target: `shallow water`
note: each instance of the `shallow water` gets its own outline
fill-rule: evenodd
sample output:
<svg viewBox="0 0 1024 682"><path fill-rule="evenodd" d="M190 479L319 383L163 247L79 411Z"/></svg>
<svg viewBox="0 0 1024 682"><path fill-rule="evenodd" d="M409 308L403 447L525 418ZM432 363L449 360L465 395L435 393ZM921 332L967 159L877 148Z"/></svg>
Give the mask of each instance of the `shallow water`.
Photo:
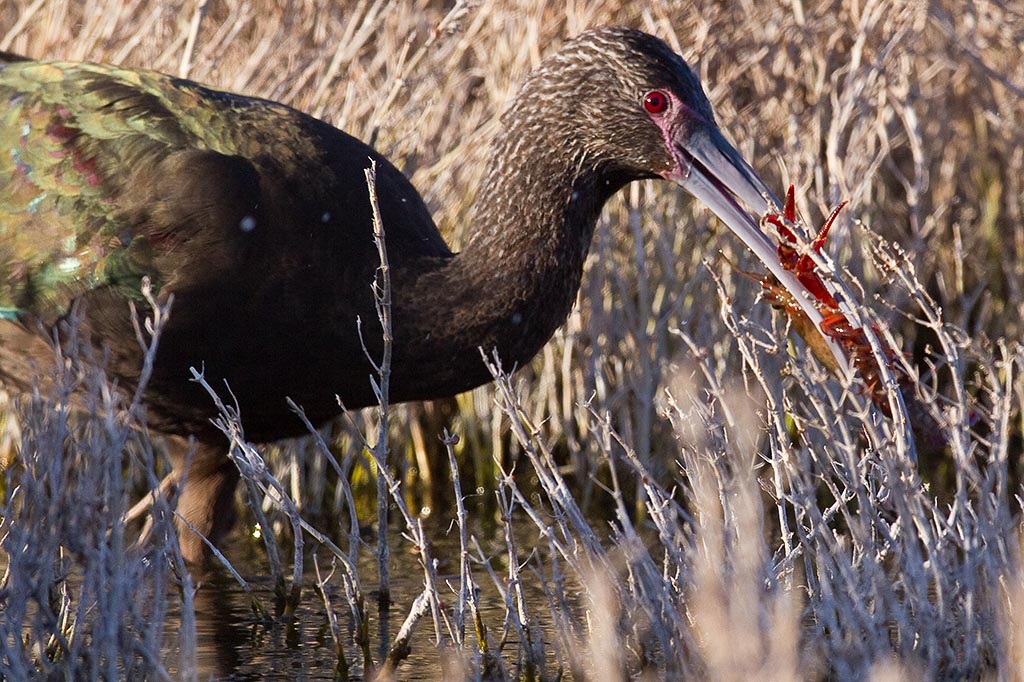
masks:
<svg viewBox="0 0 1024 682"><path fill-rule="evenodd" d="M195 600L197 636L197 667L200 680L335 680L335 655L323 603L315 588L313 561L307 557L301 603L294 617L273 617L272 612L274 602L273 585L267 576L265 559L254 542L236 533L223 550L238 572L250 583L252 594L246 593L227 571L220 568L192 574L199 587ZM423 591L423 570L408 541L395 531L391 532L391 606L383 618L377 611L377 569L372 547L363 549L358 570L367 602L372 656L378 663L382 658L382 626L389 632L388 642L392 642L417 596ZM397 680L443 680L442 657L437 648L430 613L420 619L411 642L412 652L396 669ZM432 541L431 556L439 561L438 570L443 589L451 588L443 597L451 615L458 586L459 541L456 529L447 534L443 528L427 532ZM500 639L505 616L505 601L482 566L473 565L474 577L479 587L480 613L494 644ZM345 653L352 679L363 679L362 653L352 642L352 618L339 579L332 580L331 601L346 641ZM532 579L525 582L528 612L540 622L546 641L552 637L550 612L546 597ZM492 556L491 567L503 580L506 576L504 544L500 537L488 544L477 534L484 550ZM510 632L503 651L506 666L514 670L519 647L516 634ZM177 639L181 612L170 613L166 624L169 643ZM476 643L471 624L467 623L465 654L472 652ZM536 537L535 528L524 526L515 533L521 541ZM329 569L330 555L322 550L318 555L322 572ZM272 613L258 616L251 606L254 598ZM548 665L556 665L548 646ZM173 675L178 675L176 662L170 666Z"/></svg>

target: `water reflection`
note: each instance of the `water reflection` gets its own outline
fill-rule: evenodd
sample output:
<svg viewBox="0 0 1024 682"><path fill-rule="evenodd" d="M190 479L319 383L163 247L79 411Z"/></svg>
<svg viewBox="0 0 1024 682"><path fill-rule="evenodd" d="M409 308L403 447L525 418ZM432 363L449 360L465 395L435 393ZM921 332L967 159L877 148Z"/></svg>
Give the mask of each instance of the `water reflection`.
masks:
<svg viewBox="0 0 1024 682"><path fill-rule="evenodd" d="M222 549L250 586L247 593L225 568L193 569L191 576L197 588L194 598L197 649L195 663L198 680L334 680L337 661L325 607L316 589L316 577L311 556L306 556L301 603L293 617L274 617L275 594L261 545L237 532ZM363 548L357 569L365 596L373 664L379 664L424 587L422 566L409 541L396 530L391 531L391 606L386 614L377 613L377 568L373 547ZM479 613L488 631L492 649L503 639L506 668L515 671L519 645L515 630L505 631L505 599L484 566L473 563L474 578L478 586ZM446 680L443 663L452 663L451 654L438 652L432 620L429 613L419 621L411 642L411 654L399 664L395 677L400 680ZM454 613L459 582L459 544L457 528L438 523L427 529L431 556L436 559L441 600L450 619ZM342 635L350 679L365 679L363 654L355 644L353 618L340 578L336 574L327 589ZM167 593L168 612L164 623L162 660L175 680L183 674L180 650L181 623L180 592L171 580ZM524 589L530 621L540 623L546 644L554 640L550 609L536 572L524 569ZM506 580L507 562L502 531L494 528L492 520L488 526L478 525L471 529L499 582ZM536 527L524 519L514 530L522 559L526 559L539 536ZM475 636L468 612L463 655L470 656L475 649ZM76 569L65 576L72 599L81 592L81 577ZM330 554L321 550L318 555L322 572L330 571ZM557 646L542 647L551 665ZM6 556L0 551L0 576L6 565Z"/></svg>
<svg viewBox="0 0 1024 682"><path fill-rule="evenodd" d="M253 599L271 610L274 602L273 585L266 575L265 561L255 544L236 535L225 548L225 553L249 583L253 593L246 593L225 569L214 569L192 574L199 587L195 599L198 646L197 661L199 680L335 680L335 654L324 606L315 589L315 575L311 559L307 559L301 605L293 618L257 614L253 607ZM409 550L409 543L397 532L392 532L391 609L383 616L376 611L377 569L372 549L363 550L358 570L366 593L373 655L380 663L381 625L389 630L389 643L403 623L414 600L423 590L423 571L417 555ZM420 621L411 642L412 652L397 669L397 679L441 680L444 674L429 614ZM445 605L452 607L458 587L458 535L440 530L431 534L431 555L438 560ZM353 621L340 581L335 580L329 592L346 644L345 653L352 679L363 679L362 653L352 642ZM488 628L499 637L506 609L501 594L482 568L474 567L476 581L480 587L480 612ZM498 544L484 550L495 555L491 568L503 576L504 557ZM541 591L535 590L533 612L547 618L547 602ZM181 612L174 612L167 621L168 637L177 640ZM331 561L324 551L319 556L322 571ZM467 624L467 640L473 642L472 626ZM509 641L509 649L514 651L514 641Z"/></svg>

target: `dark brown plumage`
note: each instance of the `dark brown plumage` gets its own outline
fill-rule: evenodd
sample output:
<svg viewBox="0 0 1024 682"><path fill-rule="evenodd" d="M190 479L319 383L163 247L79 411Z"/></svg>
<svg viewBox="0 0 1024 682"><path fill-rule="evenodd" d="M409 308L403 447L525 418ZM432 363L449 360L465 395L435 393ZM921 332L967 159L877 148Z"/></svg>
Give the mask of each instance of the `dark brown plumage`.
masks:
<svg viewBox="0 0 1024 682"><path fill-rule="evenodd" d="M161 301L174 294L174 305L145 395L151 427L201 443L179 507L197 529L219 536L238 475L223 453L223 438L208 422L215 412L209 398L189 379L189 367L203 368L213 386L226 379L238 401L249 438L263 442L301 433L304 427L285 405L289 396L317 423L336 415L336 394L351 408L373 404L369 368L357 335L356 318L376 320L369 284L377 266L364 171L372 158L378 163L377 185L392 270L394 336L391 399L402 402L451 395L489 380L478 349L496 349L507 365L529 361L564 320L573 305L598 212L611 195L633 179L661 177L679 183L710 205L763 258L775 251L734 197L760 211L770 194L721 135L698 80L680 57L654 37L624 27L586 31L532 73L505 115L475 211L476 232L461 254L449 252L420 197L399 171L369 147L330 126L278 103L219 92L155 73L84 64L8 61L0 71L0 238L0 379L22 388L32 381L28 359L47 353L44 337L77 303L87 335L110 353L108 371L124 387L137 383L142 360L128 311L143 276L152 278ZM202 545L184 532L183 547L191 560L201 557ZM365 334L370 353L379 358L379 335Z"/></svg>

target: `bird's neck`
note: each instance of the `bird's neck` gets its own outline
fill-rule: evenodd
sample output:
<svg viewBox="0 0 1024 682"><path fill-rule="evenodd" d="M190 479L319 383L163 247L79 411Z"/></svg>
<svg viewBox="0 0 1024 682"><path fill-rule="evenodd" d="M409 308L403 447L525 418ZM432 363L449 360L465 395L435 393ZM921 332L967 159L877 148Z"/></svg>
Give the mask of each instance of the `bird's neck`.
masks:
<svg viewBox="0 0 1024 682"><path fill-rule="evenodd" d="M489 171L474 208L475 230L466 248L443 266L417 277L408 294L398 296L416 309L403 314L401 302L394 320L415 320L395 335L399 343L408 344L404 352L396 344L396 355L419 367L418 377L431 376L469 388L490 380L479 353L497 351L505 368L524 365L542 347L570 313L581 282L582 270L598 216L606 199L630 179L623 174L587 164L569 150L534 145L532 152L519 146L519 135L507 134L496 143ZM430 397L430 386L414 386L408 398ZM429 371L422 371L422 363L430 363Z"/></svg>

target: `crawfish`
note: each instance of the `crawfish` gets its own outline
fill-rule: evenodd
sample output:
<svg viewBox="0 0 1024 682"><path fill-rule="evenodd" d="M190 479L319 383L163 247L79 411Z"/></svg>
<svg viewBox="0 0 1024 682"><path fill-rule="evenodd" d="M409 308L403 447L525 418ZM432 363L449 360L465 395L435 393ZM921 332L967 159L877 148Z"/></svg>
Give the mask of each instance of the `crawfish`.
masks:
<svg viewBox="0 0 1024 682"><path fill-rule="evenodd" d="M771 274L760 279L767 301L786 312L794 329L803 338L818 360L835 371L841 370L823 335L838 343L863 381L872 400L886 415L891 417L890 405L881 381L882 373L864 330L853 323L840 309L839 303L826 287L817 272L814 260L809 253L797 251L798 239L792 227L796 221L794 187L790 184L782 212L770 212L761 219L775 227L780 237L777 253L783 268L793 273L815 299L814 304L824 317L817 328L789 291L782 287ZM831 228L846 202L841 202L830 214L807 248L819 255ZM901 386L907 378L894 361L897 352L887 345L883 349L887 368L895 374ZM878 337L878 329L871 327Z"/></svg>

